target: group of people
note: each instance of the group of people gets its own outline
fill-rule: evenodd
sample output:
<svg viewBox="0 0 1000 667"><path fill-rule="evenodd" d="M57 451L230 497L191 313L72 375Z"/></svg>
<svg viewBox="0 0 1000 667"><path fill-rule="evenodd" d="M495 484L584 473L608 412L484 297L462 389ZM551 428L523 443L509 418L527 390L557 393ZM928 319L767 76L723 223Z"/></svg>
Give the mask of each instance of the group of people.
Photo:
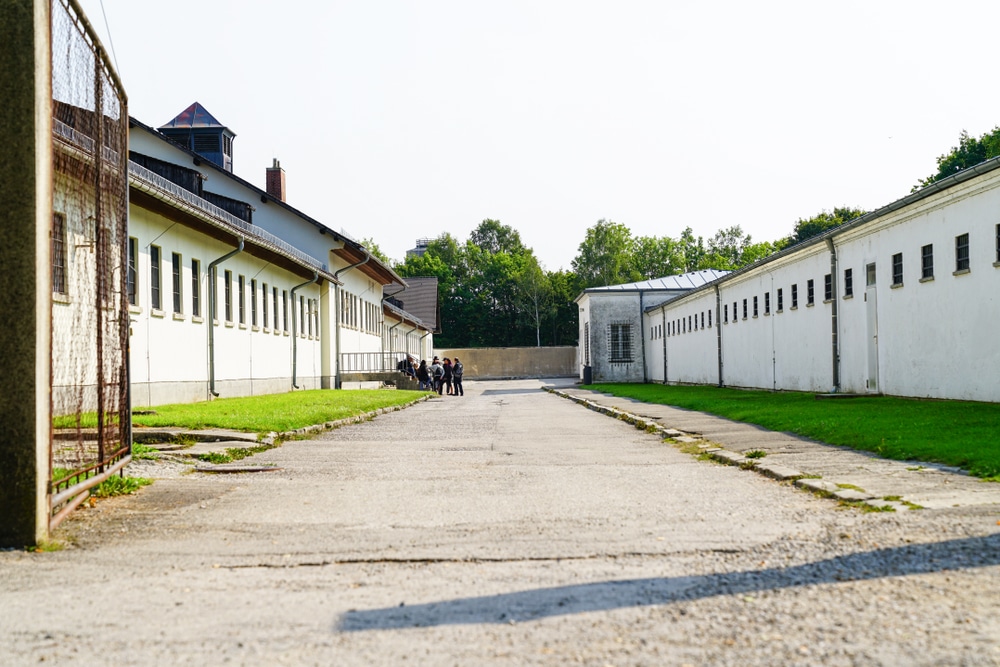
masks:
<svg viewBox="0 0 1000 667"><path fill-rule="evenodd" d="M464 371L464 367L461 361L456 357L453 361L446 357L442 360L435 356L431 364L427 364L426 360L421 360L420 364L414 374L419 383L420 389L425 390L435 391L440 395L464 396L464 391L462 383Z"/></svg>

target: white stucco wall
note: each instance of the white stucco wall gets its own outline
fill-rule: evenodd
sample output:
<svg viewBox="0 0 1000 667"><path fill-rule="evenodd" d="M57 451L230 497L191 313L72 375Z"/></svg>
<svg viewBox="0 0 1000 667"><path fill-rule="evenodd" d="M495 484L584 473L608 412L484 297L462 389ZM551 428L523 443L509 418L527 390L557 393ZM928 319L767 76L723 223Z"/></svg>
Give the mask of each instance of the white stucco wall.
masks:
<svg viewBox="0 0 1000 667"><path fill-rule="evenodd" d="M234 248L134 204L130 206L129 236L137 240L137 303L130 308L132 403L138 406L209 399L209 294L208 265ZM292 349L291 322L286 333L281 317L276 328L272 289L277 286L280 298L305 280L245 251L218 265L218 322L214 327L214 337L216 390L223 396L251 395L292 390ZM314 319L312 336L306 327L297 338L297 381L301 388L319 387L321 350L320 335ZM161 308L152 309L150 245L161 248L160 274ZM181 313L173 313L172 253L181 255ZM193 315L191 259L200 260L200 316ZM224 282L226 270L232 272L232 320L225 318ZM298 314L298 295L316 303L321 286L313 284L298 290L294 313ZM244 323L239 323L238 280L241 275L245 278ZM252 324L251 281L256 279L257 325ZM268 326L264 326L262 292L266 283L268 291Z"/></svg>
<svg viewBox="0 0 1000 667"><path fill-rule="evenodd" d="M839 360L840 391L858 393L872 391L903 396L1000 401L1000 375L983 370L1000 367L1000 347L995 344L995 329L1000 313L1000 169L930 195L833 236L837 265L832 269L830 247L824 241L812 244L717 282L723 309L721 331L724 385L731 386L823 392L834 389L834 303ZM650 367L652 380L714 384L718 348L715 336L706 328L685 326L713 307L714 291L711 287L680 297L649 313L643 330L648 359L663 363L661 348L666 344L666 374ZM970 270L956 273L956 236L968 233ZM921 279L922 247L933 246L934 278ZM653 340L650 327L665 317L667 324L666 340ZM902 253L902 283L893 286L892 259ZM825 300L825 275L833 276L834 299ZM875 284L866 291L866 266L875 264ZM846 294L845 270L851 269L853 294ZM807 281L813 280L814 296L810 306ZM792 302L792 286L797 286L798 304ZM753 297L757 297L757 317L753 313ZM747 317L743 316L743 301L747 301ZM683 318L684 326L669 327Z"/></svg>

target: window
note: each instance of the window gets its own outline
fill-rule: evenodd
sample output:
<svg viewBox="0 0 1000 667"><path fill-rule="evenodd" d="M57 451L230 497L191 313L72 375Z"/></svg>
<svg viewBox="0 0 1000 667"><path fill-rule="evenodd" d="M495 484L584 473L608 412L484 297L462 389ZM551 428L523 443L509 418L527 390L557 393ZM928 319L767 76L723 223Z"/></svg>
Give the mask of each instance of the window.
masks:
<svg viewBox="0 0 1000 667"><path fill-rule="evenodd" d="M776 299L777 312L783 312L783 288L777 288Z"/></svg>
<svg viewBox="0 0 1000 667"><path fill-rule="evenodd" d="M748 313L748 299L744 298L742 304L742 316L744 320L747 319Z"/></svg>
<svg viewBox="0 0 1000 667"><path fill-rule="evenodd" d="M724 306L724 323L728 323L729 319L729 315L728 304L727 304L725 305Z"/></svg>
<svg viewBox="0 0 1000 667"><path fill-rule="evenodd" d="M996 263L1000 264L1000 224L996 224Z"/></svg>
<svg viewBox="0 0 1000 667"><path fill-rule="evenodd" d="M182 271L181 256L177 253L172 253L172 297L173 313L178 314L182 314L182 298L181 289Z"/></svg>
<svg viewBox="0 0 1000 667"><path fill-rule="evenodd" d="M232 272L227 269L224 273L224 292L225 296L224 300L225 306L225 322L232 322L233 318L232 287Z"/></svg>
<svg viewBox="0 0 1000 667"><path fill-rule="evenodd" d="M814 280L810 278L807 282L807 306L811 306L814 305Z"/></svg>
<svg viewBox="0 0 1000 667"><path fill-rule="evenodd" d="M897 253L892 256L892 286L903 286L903 258L902 253Z"/></svg>
<svg viewBox="0 0 1000 667"><path fill-rule="evenodd" d="M283 289L282 294L282 302L283 324L283 331L287 333L289 330L289 308L288 291Z"/></svg>
<svg viewBox="0 0 1000 667"><path fill-rule="evenodd" d="M693 316L689 315L687 321L687 331L689 332L693 331Z"/></svg>
<svg viewBox="0 0 1000 667"><path fill-rule="evenodd" d="M824 279L824 300L829 301L833 299L832 273L830 274L825 274Z"/></svg>
<svg viewBox="0 0 1000 667"><path fill-rule="evenodd" d="M764 295L764 311L765 315L769 315L771 311L770 306L770 293L766 292Z"/></svg>
<svg viewBox="0 0 1000 667"><path fill-rule="evenodd" d="M956 272L965 272L970 270L969 251L969 235L966 233L956 237Z"/></svg>
<svg viewBox="0 0 1000 667"><path fill-rule="evenodd" d="M798 305L798 297L797 284L791 284L791 309L797 309Z"/></svg>
<svg viewBox="0 0 1000 667"><path fill-rule="evenodd" d="M608 325L608 345L610 360L611 363L630 363L632 360L632 355L631 324L627 322L615 322Z"/></svg>
<svg viewBox="0 0 1000 667"><path fill-rule="evenodd" d="M251 320L251 324L254 328L258 326L258 314L257 291L257 282L255 279L251 279L250 286Z"/></svg>
<svg viewBox="0 0 1000 667"><path fill-rule="evenodd" d="M201 317L200 300L200 261L196 259L191 259L191 273L192 317Z"/></svg>
<svg viewBox="0 0 1000 667"><path fill-rule="evenodd" d="M866 286L872 286L876 285L877 274L876 267L876 263L870 263L866 265Z"/></svg>
<svg viewBox="0 0 1000 667"><path fill-rule="evenodd" d="M708 311L708 327L711 328L712 326L712 310Z"/></svg>
<svg viewBox="0 0 1000 667"><path fill-rule="evenodd" d="M53 222L51 234L52 291L61 294L68 294L66 269L67 265L67 236L65 215L56 213L53 217Z"/></svg>
<svg viewBox="0 0 1000 667"><path fill-rule="evenodd" d="M934 275L933 270L933 244L929 244L921 247L921 281L933 279Z"/></svg>
<svg viewBox="0 0 1000 667"><path fill-rule="evenodd" d="M128 257L127 280L126 286L128 303L131 305L137 305L136 292L138 241L135 237L129 237L128 242Z"/></svg>
<svg viewBox="0 0 1000 667"><path fill-rule="evenodd" d="M300 296L299 301L299 331L300 335L305 333L305 301L304 296Z"/></svg>
<svg viewBox="0 0 1000 667"><path fill-rule="evenodd" d="M161 297L161 284L160 273L161 251L160 247L151 245L149 254L150 258L150 283L151 297L150 304L152 309L157 310L161 310L162 306Z"/></svg>
<svg viewBox="0 0 1000 667"><path fill-rule="evenodd" d="M853 273L851 268L849 268L844 270L844 296L849 297L853 296Z"/></svg>
<svg viewBox="0 0 1000 667"><path fill-rule="evenodd" d="M245 325L246 321L245 314L245 277L242 275L238 275L238 312L239 324Z"/></svg>
<svg viewBox="0 0 1000 667"><path fill-rule="evenodd" d="M703 329L705 328L705 314L703 311L700 315L700 328Z"/></svg>
<svg viewBox="0 0 1000 667"><path fill-rule="evenodd" d="M738 305L736 301L734 301L733 304L732 314L732 318L734 323L738 321Z"/></svg>
<svg viewBox="0 0 1000 667"><path fill-rule="evenodd" d="M278 316L279 310L279 299L278 290L277 286L272 288L273 304L273 328L276 334L279 328Z"/></svg>
<svg viewBox="0 0 1000 667"><path fill-rule="evenodd" d="M261 298L263 327L266 329L269 328L268 289L267 283L262 284Z"/></svg>
<svg viewBox="0 0 1000 667"><path fill-rule="evenodd" d="M756 318L758 317L758 296L754 295L756 296L753 296L753 317Z"/></svg>

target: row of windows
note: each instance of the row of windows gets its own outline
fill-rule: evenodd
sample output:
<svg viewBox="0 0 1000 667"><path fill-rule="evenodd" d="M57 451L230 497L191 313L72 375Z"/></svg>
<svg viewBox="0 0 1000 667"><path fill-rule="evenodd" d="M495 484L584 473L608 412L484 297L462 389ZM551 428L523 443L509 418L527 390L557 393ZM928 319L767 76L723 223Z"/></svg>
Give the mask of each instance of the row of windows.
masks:
<svg viewBox="0 0 1000 667"><path fill-rule="evenodd" d="M300 295L297 303L290 303L288 290L262 283L252 278L248 284L245 275L238 275L234 278L232 271L225 269L222 282L224 319L226 323L246 326L248 322L253 327L288 333L294 324L298 324L298 334L306 336L319 336L319 316L318 301ZM163 260L161 247L151 244L149 248L150 266L149 282L150 290L150 309L155 312L164 310L164 296L162 269ZM183 290L183 261L181 254L171 253L170 272L170 304L174 315L184 315ZM195 319L203 316L201 293L201 260L192 258L189 265L190 279L190 313ZM129 237L128 250L128 267L126 284L127 296L130 305L138 305L137 270L138 240ZM218 320L218 313L213 313L213 320ZM292 322L291 317L298 317L297 322Z"/></svg>
<svg viewBox="0 0 1000 667"><path fill-rule="evenodd" d="M374 335L382 335L383 329L383 320L380 305L369 302L345 290L340 290L339 316L340 322L343 326L359 330Z"/></svg>
<svg viewBox="0 0 1000 667"><path fill-rule="evenodd" d="M707 328L711 328L711 310L695 315L679 318L667 324L666 335L673 336ZM732 302L731 320L729 304L724 304L722 317L725 324L737 322L741 316L744 321L751 315L758 318L760 304L758 296ZM969 233L955 236L955 275L967 273L970 269ZM933 243L921 247L921 283L934 279L934 258ZM891 260L892 287L900 287L903 283L903 253L895 253ZM844 298L853 297L853 270L848 268L844 270ZM824 299L827 303L833 299L833 282L831 273L824 276ZM815 305L815 287L813 278L806 281L806 306ZM866 265L866 286L875 285L877 277L876 262ZM798 284L791 284L790 289L791 309L796 310L799 305ZM784 288L776 288L776 312L781 313L784 309ZM763 315L771 315L771 293L763 294ZM1000 266L1000 223L996 227L996 266Z"/></svg>

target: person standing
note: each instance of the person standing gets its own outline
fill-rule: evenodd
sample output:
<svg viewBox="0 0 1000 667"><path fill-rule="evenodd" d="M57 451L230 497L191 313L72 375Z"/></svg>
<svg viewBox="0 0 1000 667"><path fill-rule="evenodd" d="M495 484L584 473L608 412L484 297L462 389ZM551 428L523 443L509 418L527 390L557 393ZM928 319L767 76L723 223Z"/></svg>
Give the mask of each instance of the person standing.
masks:
<svg viewBox="0 0 1000 667"><path fill-rule="evenodd" d="M452 369L453 387L453 395L464 396L464 391L462 383L464 371L464 366L456 356Z"/></svg>
<svg viewBox="0 0 1000 667"><path fill-rule="evenodd" d="M420 384L419 385L420 390L427 390L431 389L431 377L426 360L421 360L420 364L416 372L416 376Z"/></svg>
<svg viewBox="0 0 1000 667"><path fill-rule="evenodd" d="M450 359L446 357L443 360L442 366L444 371L443 378L443 383L445 387L447 395L453 395L452 386L452 364Z"/></svg>
<svg viewBox="0 0 1000 667"><path fill-rule="evenodd" d="M443 375L444 371L438 357L434 357L430 370L432 381L433 381L432 390L437 392L440 395L442 391L443 379Z"/></svg>

